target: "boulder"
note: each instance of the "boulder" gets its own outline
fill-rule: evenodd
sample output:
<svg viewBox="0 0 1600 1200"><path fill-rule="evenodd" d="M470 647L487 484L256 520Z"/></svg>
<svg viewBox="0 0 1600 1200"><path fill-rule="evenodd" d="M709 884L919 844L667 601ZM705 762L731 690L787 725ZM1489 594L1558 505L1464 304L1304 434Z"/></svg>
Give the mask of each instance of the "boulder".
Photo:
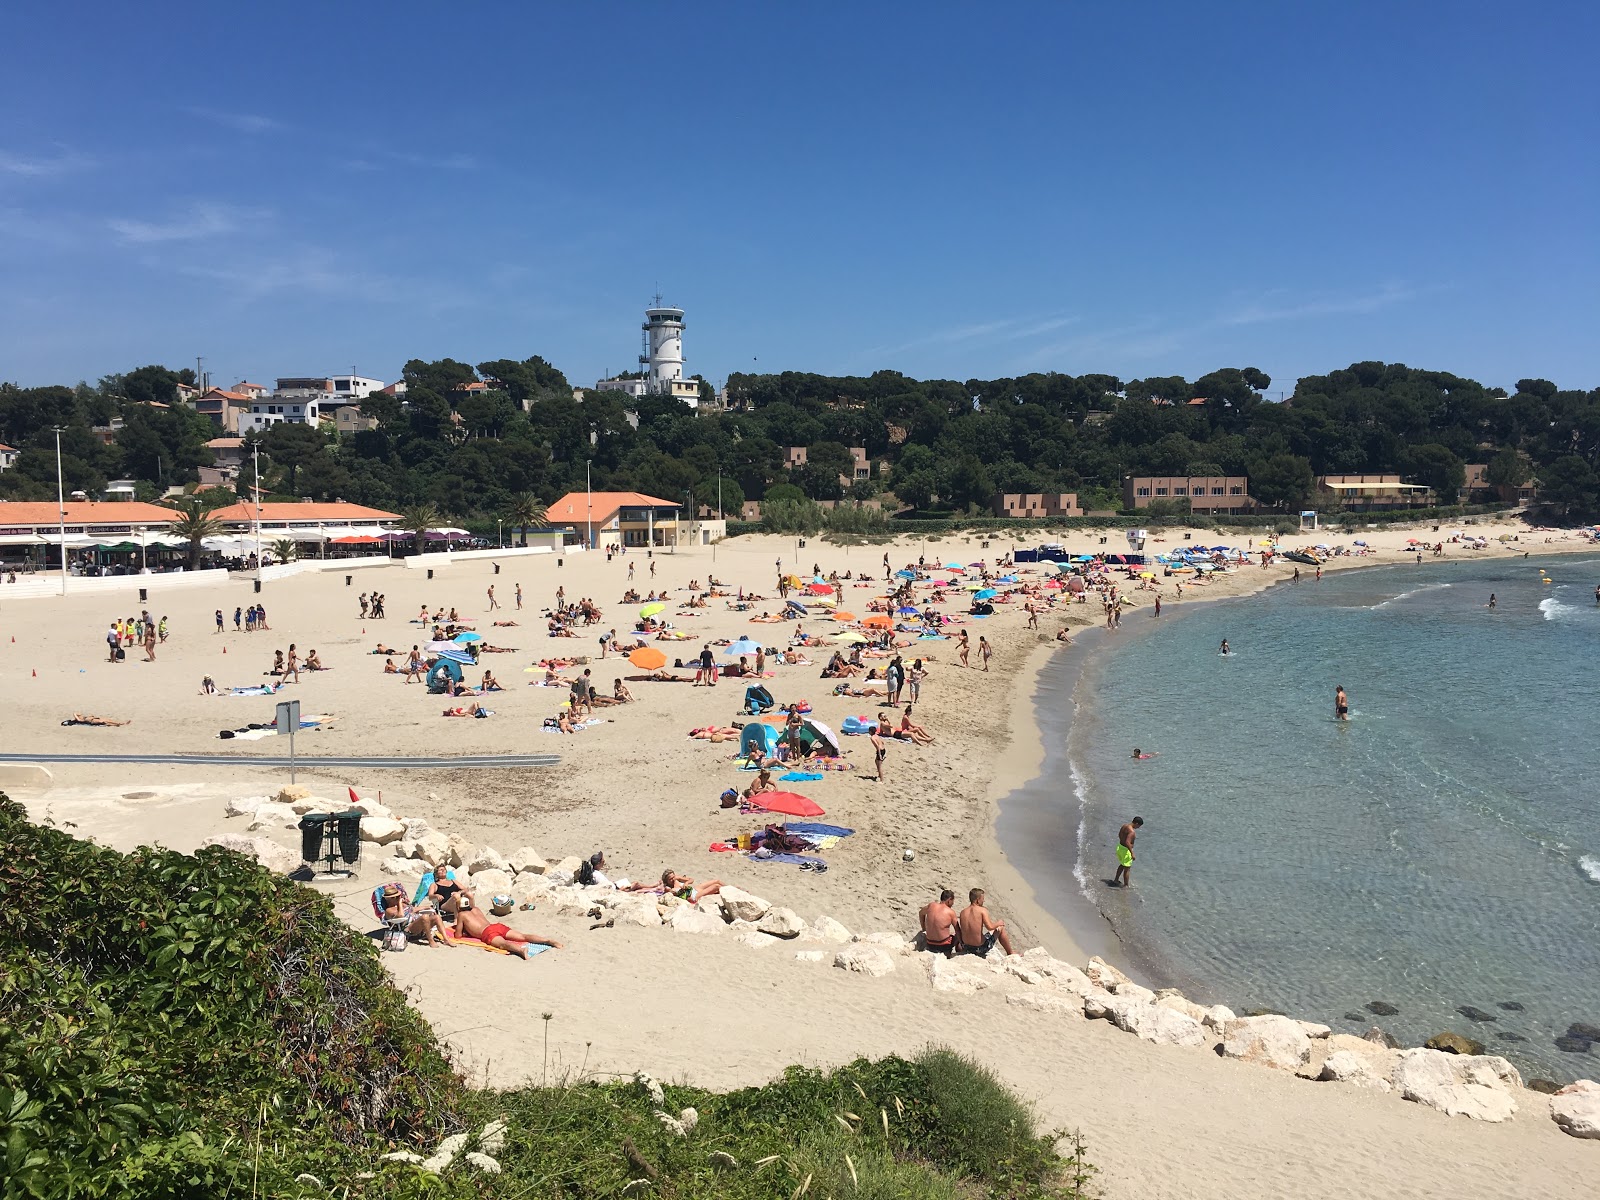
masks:
<svg viewBox="0 0 1600 1200"><path fill-rule="evenodd" d="M298 851L288 849L265 837L251 837L233 834L209 837L202 845L217 845L225 849L252 859L273 873L289 873L304 865Z"/></svg>
<svg viewBox="0 0 1600 1200"><path fill-rule="evenodd" d="M652 900L644 899L636 899L617 906L612 910L615 924L651 928L660 928L662 921L658 908Z"/></svg>
<svg viewBox="0 0 1600 1200"><path fill-rule="evenodd" d="M1090 980L1086 974L1070 964L1047 955L1031 958L1024 954L1023 958L1045 975L1056 988L1068 992L1081 998L1102 990Z"/></svg>
<svg viewBox="0 0 1600 1200"><path fill-rule="evenodd" d="M1401 1049L1401 1043L1396 1039L1378 1026L1371 1026L1363 1036L1363 1040L1391 1049Z"/></svg>
<svg viewBox="0 0 1600 1200"><path fill-rule="evenodd" d="M472 842L455 834L448 834L449 851L448 862L451 867L462 868L476 856L477 848Z"/></svg>
<svg viewBox="0 0 1600 1200"><path fill-rule="evenodd" d="M545 859L534 847L525 846L516 850L506 857L511 869L518 874L529 872L542 875L547 867Z"/></svg>
<svg viewBox="0 0 1600 1200"><path fill-rule="evenodd" d="M425 819L416 817L400 818L406 829L406 838L415 840L432 831L432 827Z"/></svg>
<svg viewBox="0 0 1600 1200"><path fill-rule="evenodd" d="M449 851L449 842L447 837L441 833L429 830L417 838L404 838L399 842L398 851L403 856L417 859L423 862L430 868L435 868L448 863Z"/></svg>
<svg viewBox="0 0 1600 1200"><path fill-rule="evenodd" d="M1298 1022L1284 1016L1263 1015L1238 1018L1225 1024L1223 1028L1223 1054L1227 1057L1263 1064L1274 1068L1293 1072L1299 1070L1309 1062L1311 1055L1310 1040Z"/></svg>
<svg viewBox="0 0 1600 1200"><path fill-rule="evenodd" d="M517 903L536 903L547 899L555 890L555 886L544 875L527 872L517 874L513 881L509 892Z"/></svg>
<svg viewBox="0 0 1600 1200"><path fill-rule="evenodd" d="M312 793L305 785L291 784L282 787L273 799L278 803L287 806L298 800L312 798Z"/></svg>
<svg viewBox="0 0 1600 1200"><path fill-rule="evenodd" d="M1328 1026L1312 1022L1300 1020L1296 1022L1307 1037L1315 1039L1324 1039L1329 1037L1332 1031Z"/></svg>
<svg viewBox="0 0 1600 1200"><path fill-rule="evenodd" d="M1154 1001L1156 1005L1182 1014L1201 1024L1207 1023L1209 1010L1185 997L1174 989L1163 989L1157 993Z"/></svg>
<svg viewBox="0 0 1600 1200"><path fill-rule="evenodd" d="M1057 1013L1071 1017L1081 1015L1081 1003L1070 997L1064 996L1028 992L1007 994L1006 999L1007 1004L1032 1010Z"/></svg>
<svg viewBox="0 0 1600 1200"><path fill-rule="evenodd" d="M1551 1115L1558 1126L1571 1136L1588 1139L1600 1139L1600 1084L1587 1079L1582 1079L1557 1090L1551 1098Z"/></svg>
<svg viewBox="0 0 1600 1200"><path fill-rule="evenodd" d="M555 889L545 900L545 910L559 916L586 918L599 914L602 910L596 902L576 891L568 889ZM715 921L719 928L722 922ZM705 918L714 922L714 918Z"/></svg>
<svg viewBox="0 0 1600 1200"><path fill-rule="evenodd" d="M349 803L348 808L358 810L368 816L392 818L394 815L392 810L375 799L362 798ZM327 804L332 809L332 802L323 800L319 798L312 798L309 803L318 805Z"/></svg>
<svg viewBox="0 0 1600 1200"><path fill-rule="evenodd" d="M978 957L969 955L960 955L950 958L933 954L929 959L930 980L935 991L959 994L970 994L994 986L996 980L994 972ZM872 946L868 943L855 943L860 948L885 949Z"/></svg>
<svg viewBox="0 0 1600 1200"><path fill-rule="evenodd" d="M1156 998L1155 993L1149 989L1137 984L1128 981L1117 984L1112 990L1114 995L1146 1004L1153 1004Z"/></svg>
<svg viewBox="0 0 1600 1200"><path fill-rule="evenodd" d="M1473 1056L1482 1055L1485 1048L1483 1043L1471 1038L1448 1031L1430 1037L1424 1044L1425 1048L1453 1054Z"/></svg>
<svg viewBox="0 0 1600 1200"><path fill-rule="evenodd" d="M795 953L795 960L803 962L814 962L819 963L825 961L828 956L825 951L817 950L803 950Z"/></svg>
<svg viewBox="0 0 1600 1200"><path fill-rule="evenodd" d="M856 943L840 949L834 954L833 965L838 968L879 978L895 970L894 957L882 947L866 944Z"/></svg>
<svg viewBox="0 0 1600 1200"><path fill-rule="evenodd" d="M713 894L708 896L704 896L695 901L694 906L702 912L724 921L729 919L724 907L720 894Z"/></svg>
<svg viewBox="0 0 1600 1200"><path fill-rule="evenodd" d="M736 941L752 948L759 949L778 944L780 940L751 928L741 930L734 935Z"/></svg>
<svg viewBox="0 0 1600 1200"><path fill-rule="evenodd" d="M514 878L505 870L492 868L473 872L470 876L469 886L481 906L488 907L490 898L496 895L510 895Z"/></svg>
<svg viewBox="0 0 1600 1200"><path fill-rule="evenodd" d="M678 932L709 934L721 934L725 927L724 922L718 917L706 913L690 905L680 905L673 908L665 923Z"/></svg>
<svg viewBox="0 0 1600 1200"><path fill-rule="evenodd" d="M487 846L478 849L464 865L470 873L475 875L481 871L494 870L515 874L515 870L499 852Z"/></svg>
<svg viewBox="0 0 1600 1200"><path fill-rule="evenodd" d="M1110 992L1116 993L1119 984L1126 984L1132 981L1117 968L1097 956L1091 958L1085 968L1084 973L1090 982Z"/></svg>
<svg viewBox="0 0 1600 1200"><path fill-rule="evenodd" d="M1468 1019L1478 1023L1496 1022L1498 1019L1497 1015L1471 1005L1463 1005L1456 1008L1457 1013Z"/></svg>
<svg viewBox="0 0 1600 1200"><path fill-rule="evenodd" d="M232 817L253 815L263 803L269 802L267 797L248 797L244 798L230 798L225 805L225 816Z"/></svg>
<svg viewBox="0 0 1600 1200"><path fill-rule="evenodd" d="M849 929L834 918L827 916L820 916L811 926L811 933L821 941L838 944L844 944L853 940L853 935Z"/></svg>
<svg viewBox="0 0 1600 1200"><path fill-rule="evenodd" d="M1034 965L1018 956L1012 956L1005 959L1003 965L1006 972L1026 984L1036 987L1051 987L1051 980L1040 970L1036 969Z"/></svg>
<svg viewBox="0 0 1600 1200"><path fill-rule="evenodd" d="M288 804L268 801L259 805L253 815L253 819L248 827L251 831L268 828L296 827L298 823L298 816Z"/></svg>
<svg viewBox="0 0 1600 1200"><path fill-rule="evenodd" d="M360 820L360 833L361 841L383 845L398 841L404 836L404 826L399 822L388 817L366 816Z"/></svg>
<svg viewBox="0 0 1600 1200"><path fill-rule="evenodd" d="M1398 1015L1400 1011L1395 1005L1382 1001L1370 1001L1365 1006L1368 1012L1378 1016L1391 1016Z"/></svg>
<svg viewBox="0 0 1600 1200"><path fill-rule="evenodd" d="M1113 995L1104 989L1097 986L1091 986L1087 994L1082 997L1082 1010L1085 1016L1090 1019L1106 1019L1109 1015L1109 1006L1114 1000Z"/></svg>
<svg viewBox="0 0 1600 1200"><path fill-rule="evenodd" d="M901 933L890 931L880 931L859 936L857 940L863 943L881 946L894 952L904 951L908 943L906 938Z"/></svg>
<svg viewBox="0 0 1600 1200"><path fill-rule="evenodd" d="M1220 1036L1228 1022L1237 1019L1236 1013L1225 1005L1214 1005L1206 1009L1206 1014L1202 1019L1202 1023L1209 1029Z"/></svg>
<svg viewBox="0 0 1600 1200"><path fill-rule="evenodd" d="M1154 1044L1200 1046L1209 1044L1210 1038L1200 1021L1174 1009L1124 996L1119 991L1107 1006L1109 1019L1118 1027Z"/></svg>
<svg viewBox="0 0 1600 1200"><path fill-rule="evenodd" d="M420 879L424 871L423 865L417 860L395 856L391 856L380 861L379 868L381 873L402 878Z"/></svg>
<svg viewBox="0 0 1600 1200"><path fill-rule="evenodd" d="M772 906L770 902L736 887L724 886L720 891L723 913L730 920L758 921Z"/></svg>
<svg viewBox="0 0 1600 1200"><path fill-rule="evenodd" d="M1392 1058L1386 1063L1375 1055L1366 1055L1348 1050L1336 1050L1324 1060L1318 1078L1324 1081L1345 1082L1386 1092L1393 1089L1388 1077L1398 1057L1398 1053L1394 1051L1381 1051Z"/></svg>
<svg viewBox="0 0 1600 1200"><path fill-rule="evenodd" d="M1521 1076L1508 1061L1498 1056L1473 1056L1444 1053L1424 1048L1402 1051L1389 1080L1404 1098L1436 1109L1449 1115L1464 1115L1474 1119L1497 1122L1509 1119L1516 1112L1515 1092L1521 1088Z"/></svg>
<svg viewBox="0 0 1600 1200"><path fill-rule="evenodd" d="M304 815L310 812L331 812L334 806L318 798L312 798L295 800L288 806L298 815ZM391 815L386 813L380 815Z"/></svg>
<svg viewBox="0 0 1600 1200"><path fill-rule="evenodd" d="M556 883L565 884L570 883L575 879L577 871L582 866L584 859L574 856L567 856L547 869L545 873Z"/></svg>
<svg viewBox="0 0 1600 1200"><path fill-rule="evenodd" d="M1560 1090L1560 1085L1552 1080L1541 1078L1526 1079L1524 1085L1527 1090L1549 1095L1553 1095Z"/></svg>
<svg viewBox="0 0 1600 1200"><path fill-rule="evenodd" d="M792 938L797 936L806 928L805 923L793 910L781 907L772 907L760 919L757 927L762 932L783 938Z"/></svg>

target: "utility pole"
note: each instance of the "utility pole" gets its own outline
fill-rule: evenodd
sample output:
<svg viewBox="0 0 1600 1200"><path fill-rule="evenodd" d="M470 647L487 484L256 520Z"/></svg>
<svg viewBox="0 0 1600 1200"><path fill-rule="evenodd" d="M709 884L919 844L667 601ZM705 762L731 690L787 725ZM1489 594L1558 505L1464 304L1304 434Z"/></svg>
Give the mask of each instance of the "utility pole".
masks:
<svg viewBox="0 0 1600 1200"><path fill-rule="evenodd" d="M592 460L586 460L586 550L593 550L592 515L592 489L590 468Z"/></svg>
<svg viewBox="0 0 1600 1200"><path fill-rule="evenodd" d="M63 428L58 425L53 427L55 438L58 473L58 504L62 595L64 599L67 593L68 567L65 527L64 487L60 438Z"/></svg>
<svg viewBox="0 0 1600 1200"><path fill-rule="evenodd" d="M253 490L255 502L255 519L254 523L256 566L256 582L258 591L262 576L261 527L261 492L259 472L259 440L253 445L253 459L254 469Z"/></svg>

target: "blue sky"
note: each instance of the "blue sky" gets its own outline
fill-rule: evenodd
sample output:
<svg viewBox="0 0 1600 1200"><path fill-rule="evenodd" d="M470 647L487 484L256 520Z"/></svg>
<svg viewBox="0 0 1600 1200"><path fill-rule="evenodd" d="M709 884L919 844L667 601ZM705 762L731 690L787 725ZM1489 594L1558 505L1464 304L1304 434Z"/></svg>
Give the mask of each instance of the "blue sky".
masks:
<svg viewBox="0 0 1600 1200"><path fill-rule="evenodd" d="M715 380L749 369L985 378L1036 370L1144 376L1257 365L1288 390L1296 377L1371 358L1449 370L1506 386L1531 373L1570 387L1599 387L1600 108L1591 86L1600 8L1576 3L1279 3L1252 4L356 4L11 6L0 98L0 380L65 383L154 361L181 367L203 354L217 382L351 369L393 379L406 358L548 357L579 384L633 364L643 308L656 289L687 310L687 366Z"/></svg>

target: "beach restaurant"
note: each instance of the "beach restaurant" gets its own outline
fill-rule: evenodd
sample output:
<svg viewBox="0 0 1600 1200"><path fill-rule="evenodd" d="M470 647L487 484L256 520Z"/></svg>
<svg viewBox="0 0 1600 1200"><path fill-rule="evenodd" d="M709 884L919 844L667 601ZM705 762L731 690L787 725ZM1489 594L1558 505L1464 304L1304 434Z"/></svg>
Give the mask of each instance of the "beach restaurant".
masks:
<svg viewBox="0 0 1600 1200"><path fill-rule="evenodd" d="M677 546L679 539L680 506L673 502L635 492L586 492L569 492L550 505L546 513L546 523L552 528L568 532L574 541L592 548L651 547Z"/></svg>
<svg viewBox="0 0 1600 1200"><path fill-rule="evenodd" d="M136 570L161 563L163 551L186 551L187 543L171 535L170 528L180 514L171 509L143 502L42 502L0 501L0 555L20 568L47 567L59 564L59 550L64 544L75 563L102 565L111 560Z"/></svg>
<svg viewBox="0 0 1600 1200"><path fill-rule="evenodd" d="M393 528L400 515L348 502L265 502L258 504L243 501L215 510L209 515L221 523L226 533L218 539L205 539L204 548L226 553L253 554L258 530L262 547L269 550L272 543L285 540L315 547L320 557L383 554L392 543L410 542L413 535ZM466 536L466 531L436 531Z"/></svg>

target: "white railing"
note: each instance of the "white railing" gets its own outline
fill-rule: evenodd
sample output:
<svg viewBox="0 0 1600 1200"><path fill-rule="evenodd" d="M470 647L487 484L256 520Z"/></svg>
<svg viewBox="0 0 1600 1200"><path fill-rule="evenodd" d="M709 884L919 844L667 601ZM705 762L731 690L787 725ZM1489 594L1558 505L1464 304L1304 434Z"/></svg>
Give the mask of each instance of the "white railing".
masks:
<svg viewBox="0 0 1600 1200"><path fill-rule="evenodd" d="M582 546L561 547L531 546L465 551L447 551L408 556L403 561L405 566L410 569L437 568L448 567L454 563L478 560L493 560L526 557L551 554L558 551L565 555L582 551Z"/></svg>
<svg viewBox="0 0 1600 1200"><path fill-rule="evenodd" d="M71 576L67 581L67 595L135 592L142 587L152 592L204 587L227 582L229 574L226 570L217 569L140 575L102 576ZM17 577L16 583L0 582L0 603L8 600L61 596L62 582L59 573L41 574Z"/></svg>

